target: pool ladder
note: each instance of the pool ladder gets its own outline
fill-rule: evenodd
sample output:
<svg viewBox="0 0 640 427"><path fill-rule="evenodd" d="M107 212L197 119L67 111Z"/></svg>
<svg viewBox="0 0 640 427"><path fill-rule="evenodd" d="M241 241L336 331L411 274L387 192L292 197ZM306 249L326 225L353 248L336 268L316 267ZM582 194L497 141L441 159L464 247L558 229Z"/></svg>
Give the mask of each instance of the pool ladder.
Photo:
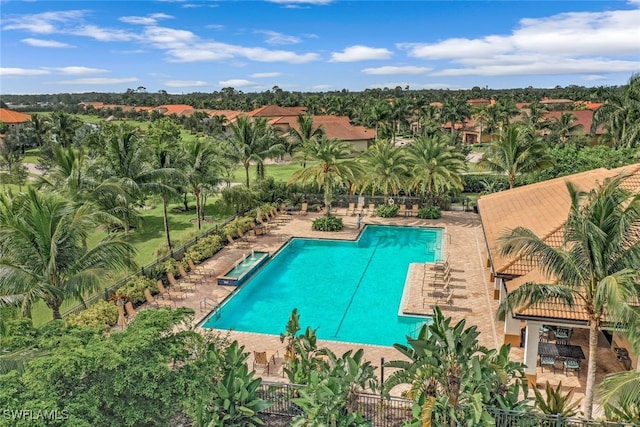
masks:
<svg viewBox="0 0 640 427"><path fill-rule="evenodd" d="M214 309L218 308L219 304L215 301L209 298L204 298L200 303L200 312L206 311L210 311Z"/></svg>

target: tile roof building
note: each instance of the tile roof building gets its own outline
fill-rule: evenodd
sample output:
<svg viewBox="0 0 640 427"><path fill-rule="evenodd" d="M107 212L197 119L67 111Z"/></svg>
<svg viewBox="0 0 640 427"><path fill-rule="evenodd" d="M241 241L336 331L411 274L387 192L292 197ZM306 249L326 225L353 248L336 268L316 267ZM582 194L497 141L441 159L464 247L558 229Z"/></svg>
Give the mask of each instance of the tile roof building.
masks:
<svg viewBox="0 0 640 427"><path fill-rule="evenodd" d="M17 125L26 122L31 121L31 115L11 110L3 108L0 108L0 121L5 123L10 126Z"/></svg>
<svg viewBox="0 0 640 427"><path fill-rule="evenodd" d="M640 163L615 169L602 168L520 187L484 196L479 199L478 204L489 258L486 263L491 269L492 280L494 284L494 297L502 300L506 295L525 283L553 283L553 278L547 277L537 267L534 262L515 257L506 257L500 254L500 238L515 227L526 227L552 247L560 247L563 242L564 227L570 208L570 198L566 183L571 182L578 190L589 191L610 178L620 175L626 176L621 186L634 193L640 192ZM572 325L578 327L587 327L587 314L584 308L577 306L569 307L563 304L550 302L518 310L505 318L505 342L520 347L522 323L538 328L542 324ZM528 354L525 343L525 362L528 366L527 373L535 382L535 354ZM625 338L613 333L614 346L624 346ZM632 365L640 368L636 356L633 356ZM537 344L537 329L536 328L535 338Z"/></svg>

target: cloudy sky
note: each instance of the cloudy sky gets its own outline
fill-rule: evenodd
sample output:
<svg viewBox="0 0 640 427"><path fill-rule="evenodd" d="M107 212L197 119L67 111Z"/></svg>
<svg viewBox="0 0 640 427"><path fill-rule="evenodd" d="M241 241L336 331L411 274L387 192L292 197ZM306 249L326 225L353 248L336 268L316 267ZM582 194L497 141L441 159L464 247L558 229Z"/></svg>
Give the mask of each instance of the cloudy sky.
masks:
<svg viewBox="0 0 640 427"><path fill-rule="evenodd" d="M469 88L476 86L494 88L619 85L626 83L633 72L640 72L640 0L622 1L414 1L346 1L320 0L225 1L164 0L160 1L26 1L0 0L0 94L24 94L97 91L118 92L144 87L150 92L165 90L170 93L213 92L229 86L246 93L265 91L275 86L291 91L361 90L378 87L443 88Z"/></svg>

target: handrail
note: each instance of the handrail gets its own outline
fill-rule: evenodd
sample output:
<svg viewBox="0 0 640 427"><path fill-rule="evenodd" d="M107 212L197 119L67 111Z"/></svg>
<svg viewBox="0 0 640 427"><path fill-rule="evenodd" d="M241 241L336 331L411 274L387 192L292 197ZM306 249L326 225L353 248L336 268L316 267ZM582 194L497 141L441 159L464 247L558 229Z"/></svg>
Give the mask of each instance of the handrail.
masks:
<svg viewBox="0 0 640 427"><path fill-rule="evenodd" d="M219 306L218 302L211 299L207 297L206 297L201 301L200 302L200 312L206 311L210 311L219 307Z"/></svg>

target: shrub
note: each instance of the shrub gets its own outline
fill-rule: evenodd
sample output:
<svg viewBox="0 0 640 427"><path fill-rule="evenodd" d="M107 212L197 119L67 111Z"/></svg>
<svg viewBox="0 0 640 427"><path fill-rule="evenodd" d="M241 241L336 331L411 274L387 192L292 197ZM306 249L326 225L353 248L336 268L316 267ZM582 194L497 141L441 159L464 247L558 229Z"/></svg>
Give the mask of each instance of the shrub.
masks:
<svg viewBox="0 0 640 427"><path fill-rule="evenodd" d="M179 277L180 275L178 269L178 261L172 258L169 258L168 260L163 263L164 270L165 274L171 272L174 276Z"/></svg>
<svg viewBox="0 0 640 427"><path fill-rule="evenodd" d="M418 213L418 217L422 219L436 219L441 218L442 215L439 206L432 205L430 206L426 206L419 209Z"/></svg>
<svg viewBox="0 0 640 427"><path fill-rule="evenodd" d="M225 236L228 234L234 237L238 237L238 229L242 230L243 233L251 229L255 222L254 217L250 216L242 216L234 219L224 226L222 230ZM271 205L268 210L269 212L275 209Z"/></svg>
<svg viewBox="0 0 640 427"><path fill-rule="evenodd" d="M185 253L185 258L190 259L196 264L198 264L211 257L222 248L222 239L217 235L212 235L201 239L195 244L188 249Z"/></svg>
<svg viewBox="0 0 640 427"><path fill-rule="evenodd" d="M508 178L505 176L489 174L470 174L466 175L463 175L463 193L483 193L487 194L503 190L509 188Z"/></svg>
<svg viewBox="0 0 640 427"><path fill-rule="evenodd" d="M100 301L95 304L75 315L71 315L66 319L69 324L77 326L82 326L107 330L116 324L118 319L118 307L111 301Z"/></svg>
<svg viewBox="0 0 640 427"><path fill-rule="evenodd" d="M143 290L148 287L153 292L157 292L156 282L154 280L144 276L137 275L128 280L126 284L116 290L115 294L120 297L124 297L133 303L134 305L145 301Z"/></svg>
<svg viewBox="0 0 640 427"><path fill-rule="evenodd" d="M396 217L398 213L399 208L398 205L393 204L389 205L390 204L384 204L386 205L381 205L376 208L376 215L379 217L385 218L389 218Z"/></svg>
<svg viewBox="0 0 640 427"><path fill-rule="evenodd" d="M334 216L323 216L314 220L312 226L312 230L323 231L338 231L342 230L344 226L342 219Z"/></svg>

